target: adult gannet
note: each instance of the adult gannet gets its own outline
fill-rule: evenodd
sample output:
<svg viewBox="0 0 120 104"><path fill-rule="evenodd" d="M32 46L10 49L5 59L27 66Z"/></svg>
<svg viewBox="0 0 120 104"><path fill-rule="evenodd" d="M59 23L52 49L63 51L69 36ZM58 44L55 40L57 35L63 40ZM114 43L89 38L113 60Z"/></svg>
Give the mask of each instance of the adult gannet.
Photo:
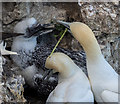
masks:
<svg viewBox="0 0 120 104"><path fill-rule="evenodd" d="M20 67L22 74L23 75L25 79L27 84L28 84L32 87L38 90L39 94L40 95L44 95L44 94L48 96L50 92L54 89L57 84L57 75L54 75L48 79L46 78L43 80L44 75L47 70L45 68L45 62L47 57L49 56L53 49L56 44L56 41L54 36L53 35L52 30L54 29L52 24L38 24L36 19L34 18L26 18L16 24L14 31L16 33L22 33L25 35L18 36L13 39L12 47L12 51L14 51L18 53L20 55L16 56L12 56L13 61ZM57 46L56 51L62 52L70 56L77 65L86 73L86 65L85 56L84 52L79 52L81 51L76 52L58 47Z"/></svg>
<svg viewBox="0 0 120 104"><path fill-rule="evenodd" d="M118 90L118 80L119 76L115 71L105 59L102 54L101 51L101 50L92 30L85 24L80 22L66 23L67 22L58 21L58 22L70 27L70 29L73 35L80 43L84 49L87 56L87 68L88 74L92 87L93 93L94 91L95 100L98 102L118 102L118 96L120 92Z"/></svg>
<svg viewBox="0 0 120 104"><path fill-rule="evenodd" d="M59 53L60 52L56 53L53 53L52 56L51 56L46 59L45 67L49 69L53 69L55 73L56 72L59 72L58 84L55 89L51 92L47 100L47 102L94 102L93 94L91 90L90 84L87 77L83 72L72 60L72 59L63 53Z"/></svg>

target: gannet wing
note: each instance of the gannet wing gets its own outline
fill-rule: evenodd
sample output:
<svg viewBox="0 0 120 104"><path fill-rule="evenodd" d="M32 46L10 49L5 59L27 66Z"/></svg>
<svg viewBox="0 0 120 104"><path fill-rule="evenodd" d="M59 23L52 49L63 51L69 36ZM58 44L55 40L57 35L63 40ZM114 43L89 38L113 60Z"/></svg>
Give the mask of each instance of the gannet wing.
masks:
<svg viewBox="0 0 120 104"><path fill-rule="evenodd" d="M120 96L120 94L118 94L118 93L107 90L105 90L101 93L101 97L104 103L105 102L118 102L118 96Z"/></svg>

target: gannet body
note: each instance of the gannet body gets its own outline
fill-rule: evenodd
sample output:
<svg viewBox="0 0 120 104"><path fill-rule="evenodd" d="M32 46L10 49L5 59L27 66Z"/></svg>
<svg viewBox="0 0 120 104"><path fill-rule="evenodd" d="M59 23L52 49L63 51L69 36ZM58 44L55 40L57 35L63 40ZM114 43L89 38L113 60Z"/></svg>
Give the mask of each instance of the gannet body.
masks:
<svg viewBox="0 0 120 104"><path fill-rule="evenodd" d="M92 90L93 90L95 96L95 100L98 102L118 102L118 97L120 93L118 90L118 80L119 76L115 71L105 59L102 54L98 43L95 37L93 32L92 31L86 24L79 22L68 23L62 22L62 24L66 24L67 26L69 23L70 29L73 35L80 43L84 49L87 56L87 69L89 78L92 86ZM114 95L114 99L113 97Z"/></svg>
<svg viewBox="0 0 120 104"><path fill-rule="evenodd" d="M59 72L59 75L58 84L55 89L51 92L47 100L47 102L94 102L94 100L90 85L90 84L87 77L86 76L80 68L66 55L62 53L53 53L53 55L52 56L47 58L45 66L49 69L53 69L55 72Z"/></svg>

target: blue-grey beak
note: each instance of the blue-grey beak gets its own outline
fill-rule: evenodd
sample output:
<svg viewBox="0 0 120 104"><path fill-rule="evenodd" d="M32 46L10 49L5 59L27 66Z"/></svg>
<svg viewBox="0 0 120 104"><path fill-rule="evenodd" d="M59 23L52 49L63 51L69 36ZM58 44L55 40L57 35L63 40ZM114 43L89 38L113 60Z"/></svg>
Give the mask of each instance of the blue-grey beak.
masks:
<svg viewBox="0 0 120 104"><path fill-rule="evenodd" d="M69 32L72 34L70 30L70 25L71 23L70 22L66 22L58 20L55 21L60 24L61 24L67 28L68 29L68 33Z"/></svg>
<svg viewBox="0 0 120 104"><path fill-rule="evenodd" d="M54 29L54 25L52 24L36 24L34 25L31 27L26 29L28 30L26 30L27 34L25 37L30 38L28 37L34 36L45 35L43 34L51 33Z"/></svg>

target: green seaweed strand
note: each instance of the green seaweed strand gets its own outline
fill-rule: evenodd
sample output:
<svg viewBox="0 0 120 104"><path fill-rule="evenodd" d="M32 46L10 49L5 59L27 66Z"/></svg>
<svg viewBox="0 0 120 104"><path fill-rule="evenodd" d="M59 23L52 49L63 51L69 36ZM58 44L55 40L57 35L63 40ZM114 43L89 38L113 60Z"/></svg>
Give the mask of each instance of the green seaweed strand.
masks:
<svg viewBox="0 0 120 104"><path fill-rule="evenodd" d="M66 28L64 32L58 41L51 53L49 57L51 57L51 56L54 52L56 48L64 36L68 29Z"/></svg>

